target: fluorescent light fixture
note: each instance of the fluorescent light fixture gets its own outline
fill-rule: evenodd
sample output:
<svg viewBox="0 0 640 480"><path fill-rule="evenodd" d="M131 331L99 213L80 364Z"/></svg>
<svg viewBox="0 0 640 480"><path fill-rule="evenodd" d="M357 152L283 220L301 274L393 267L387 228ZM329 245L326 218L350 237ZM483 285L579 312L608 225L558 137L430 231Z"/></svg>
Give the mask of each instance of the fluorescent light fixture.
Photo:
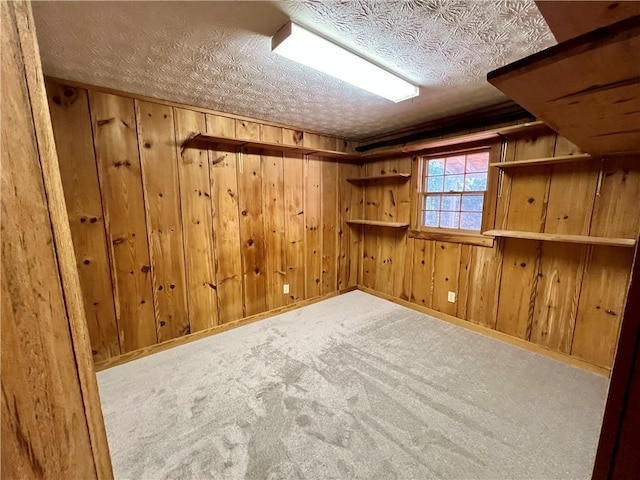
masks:
<svg viewBox="0 0 640 480"><path fill-rule="evenodd" d="M292 22L288 22L272 39L272 51L278 54L349 83L355 86L393 101L398 102L417 96L419 92L418 87L349 51L311 32Z"/></svg>

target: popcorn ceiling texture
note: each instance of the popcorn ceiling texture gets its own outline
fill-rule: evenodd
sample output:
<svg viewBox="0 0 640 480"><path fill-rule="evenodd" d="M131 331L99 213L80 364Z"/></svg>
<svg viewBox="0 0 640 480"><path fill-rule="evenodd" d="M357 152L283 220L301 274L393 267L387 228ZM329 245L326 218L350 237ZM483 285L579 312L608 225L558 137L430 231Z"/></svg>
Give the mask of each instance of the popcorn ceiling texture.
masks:
<svg viewBox="0 0 640 480"><path fill-rule="evenodd" d="M259 119L286 124L313 131L359 139L500 102L505 97L485 81L486 72L555 44L554 38L532 0L457 1L453 0L337 2L325 1L247 2L35 2L33 6L45 74ZM398 72L420 86L420 97L396 104L278 56L270 51L271 36L290 18L321 33L381 65Z"/></svg>

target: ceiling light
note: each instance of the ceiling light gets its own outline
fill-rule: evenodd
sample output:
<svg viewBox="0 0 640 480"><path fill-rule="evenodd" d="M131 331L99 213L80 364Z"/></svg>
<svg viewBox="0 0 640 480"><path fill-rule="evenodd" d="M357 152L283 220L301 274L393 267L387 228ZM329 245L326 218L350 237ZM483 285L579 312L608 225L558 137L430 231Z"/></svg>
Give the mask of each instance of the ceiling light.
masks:
<svg viewBox="0 0 640 480"><path fill-rule="evenodd" d="M272 39L272 51L278 54L363 89L393 101L398 102L417 96L419 92L418 87L413 85L401 78L373 64L359 56L309 31L292 22L288 22Z"/></svg>

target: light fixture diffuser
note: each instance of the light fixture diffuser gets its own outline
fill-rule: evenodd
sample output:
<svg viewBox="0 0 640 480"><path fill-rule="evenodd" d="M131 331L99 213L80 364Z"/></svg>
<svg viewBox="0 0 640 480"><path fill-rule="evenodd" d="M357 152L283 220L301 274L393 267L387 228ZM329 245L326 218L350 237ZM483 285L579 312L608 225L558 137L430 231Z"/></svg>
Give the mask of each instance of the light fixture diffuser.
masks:
<svg viewBox="0 0 640 480"><path fill-rule="evenodd" d="M319 71L337 78L365 90L393 101L398 102L417 96L419 92L418 87L351 52L305 29L293 22L288 22L272 39L272 51L278 54Z"/></svg>

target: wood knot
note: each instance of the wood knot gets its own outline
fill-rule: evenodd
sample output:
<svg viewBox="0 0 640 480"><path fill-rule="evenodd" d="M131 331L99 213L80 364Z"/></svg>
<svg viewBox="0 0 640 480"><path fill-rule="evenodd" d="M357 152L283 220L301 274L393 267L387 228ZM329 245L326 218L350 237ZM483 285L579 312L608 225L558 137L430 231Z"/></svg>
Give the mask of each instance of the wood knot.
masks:
<svg viewBox="0 0 640 480"><path fill-rule="evenodd" d="M90 260L89 259L85 259L83 262L84 265L88 265L90 264Z"/></svg>
<svg viewBox="0 0 640 480"><path fill-rule="evenodd" d="M167 324L166 323L165 321L160 321L160 326L163 327Z"/></svg>
<svg viewBox="0 0 640 480"><path fill-rule="evenodd" d="M248 212L245 210L244 210L240 213L244 216L247 216Z"/></svg>
<svg viewBox="0 0 640 480"><path fill-rule="evenodd" d="M144 265L140 268L141 272L146 274L147 273L150 271L150 266Z"/></svg>
<svg viewBox="0 0 640 480"><path fill-rule="evenodd" d="M249 239L247 242L248 246L252 246L254 243L253 239Z"/></svg>
<svg viewBox="0 0 640 480"><path fill-rule="evenodd" d="M524 262L521 262L520 265L520 267L524 268L528 265Z"/></svg>
<svg viewBox="0 0 640 480"><path fill-rule="evenodd" d="M535 199L533 197L529 197L527 200L528 203L531 204L535 202Z"/></svg>
<svg viewBox="0 0 640 480"><path fill-rule="evenodd" d="M145 148L150 149L151 147L151 143L147 142L145 142L144 145Z"/></svg>

